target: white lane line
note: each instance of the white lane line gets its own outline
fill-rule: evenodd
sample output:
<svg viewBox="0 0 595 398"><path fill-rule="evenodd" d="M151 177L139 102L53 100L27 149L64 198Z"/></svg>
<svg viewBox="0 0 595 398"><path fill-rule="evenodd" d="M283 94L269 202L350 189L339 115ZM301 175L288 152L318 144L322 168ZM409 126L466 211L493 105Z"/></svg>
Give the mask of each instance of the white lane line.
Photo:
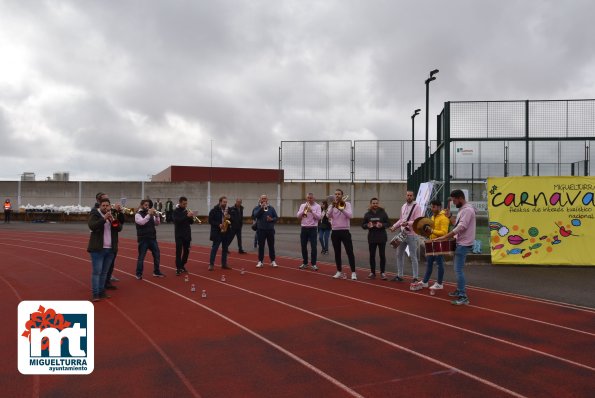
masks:
<svg viewBox="0 0 595 398"><path fill-rule="evenodd" d="M169 292L206 310L221 318L255 337L286 355L323 378L330 382L350 395L354 397L362 398L364 397L354 390L310 363L249 328L218 312L175 291L145 279L142 280L144 282ZM188 380L167 355L144 331L143 334L162 356L170 366L174 366L174 370L178 376L182 376L184 384L192 388L190 391L195 391ZM90 260L62 253L38 248L8 244L0 242L0 245L11 246L40 251L64 256L88 262ZM74 278L50 266L40 263L38 264L51 269L71 279L84 286L86 285ZM141 331L140 327L112 303L108 301L110 304L125 316L127 320L131 321L133 325ZM120 270L118 271L134 278L134 274ZM131 257L122 256L131 260ZM194 396L200 397L199 394ZM33 260L27 260L34 262Z"/></svg>
<svg viewBox="0 0 595 398"><path fill-rule="evenodd" d="M469 288L480 291L508 297L514 296L523 300L545 304L579 311L583 311L591 313L595 313L595 308L588 307L575 304L561 302L553 300L541 298L532 297L520 294L514 293L501 292L496 290L470 285L468 285ZM192 250L199 254L211 254L208 246L194 245L193 248L203 249L206 251ZM332 263L319 260L318 265L325 265L333 268L336 267ZM300 261L300 258L296 257L282 256L276 256L279 258L284 258L293 261ZM254 263L254 261L241 257L234 257L232 259ZM172 246L174 244L170 242L161 242L162 245ZM54 240L71 242L71 240L53 238ZM445 284L454 287L455 283L445 282ZM294 270L294 267L280 266L283 268ZM136 250L136 246L132 247L126 247L127 249ZM83 234L79 234L81 238L85 238ZM123 238L123 240L133 240L129 238ZM476 306L476 308L482 308L489 310L488 308L480 307ZM393 275L395 273L387 272L387 274ZM512 316L516 316L514 314L504 313ZM29 233L23 232L20 233L26 235ZM377 287L378 285L369 283L372 285ZM531 318L525 318L523 319L531 320ZM86 240L81 242L86 244ZM173 247L169 247L169 249L174 249ZM360 270L364 270L364 268L360 268ZM408 294L408 291L403 292ZM196 261L191 259L190 259L190 261ZM46 235L44 238L48 238Z"/></svg>
<svg viewBox="0 0 595 398"><path fill-rule="evenodd" d="M110 301L107 302L115 309L127 320L131 323L133 327L145 337L150 344L170 367L194 398L201 398L201 395L197 392L188 379L181 370L157 343L135 322L122 310ZM55 272L68 279L69 279L82 286L88 287L88 285L66 273L49 265L31 259L27 259L28 262L42 266ZM31 249L60 255L89 262L90 260L62 253L36 248L30 248L23 246L18 246L4 243L0 243L0 245L13 246Z"/></svg>

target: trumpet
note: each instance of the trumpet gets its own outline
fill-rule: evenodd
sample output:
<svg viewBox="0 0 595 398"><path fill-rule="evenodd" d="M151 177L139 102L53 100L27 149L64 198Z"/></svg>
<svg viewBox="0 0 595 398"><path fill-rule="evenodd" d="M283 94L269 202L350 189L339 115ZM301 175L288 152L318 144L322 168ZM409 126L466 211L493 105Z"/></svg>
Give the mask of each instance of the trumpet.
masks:
<svg viewBox="0 0 595 398"><path fill-rule="evenodd" d="M132 208L128 208L123 206L121 207L125 214L132 215L136 214L135 213L135 210Z"/></svg>
<svg viewBox="0 0 595 398"><path fill-rule="evenodd" d="M263 209L264 212L267 212L269 207L268 205L268 201L266 202L261 202L260 204Z"/></svg>
<svg viewBox="0 0 595 398"><path fill-rule="evenodd" d="M346 205L346 201L349 199L349 195L345 195L340 201L333 201L333 206L337 208L339 210L344 210Z"/></svg>
<svg viewBox="0 0 595 398"><path fill-rule="evenodd" d="M194 215L192 218L193 218L193 221L199 224L202 224L202 222L199 218L199 217ZM186 214L189 214L187 213L192 212L192 210L186 209Z"/></svg>
<svg viewBox="0 0 595 398"><path fill-rule="evenodd" d="M149 212L150 214L152 209L155 212L152 214L155 214L161 218L162 218L164 222L166 220L166 216L165 213L160 212L153 208L149 210Z"/></svg>
<svg viewBox="0 0 595 398"><path fill-rule="evenodd" d="M112 206L111 210L110 211L110 219L111 225L113 228L117 228L120 226L120 222L117 217L118 211Z"/></svg>
<svg viewBox="0 0 595 398"><path fill-rule="evenodd" d="M308 214L311 209L310 203L308 202L307 202L305 207L304 209L303 216L301 217L306 218Z"/></svg>
<svg viewBox="0 0 595 398"><path fill-rule="evenodd" d="M228 230L231 223L230 219L230 215L228 212L227 208L225 208L223 215L222 225L221 226L221 230L220 228L221 233L226 233Z"/></svg>

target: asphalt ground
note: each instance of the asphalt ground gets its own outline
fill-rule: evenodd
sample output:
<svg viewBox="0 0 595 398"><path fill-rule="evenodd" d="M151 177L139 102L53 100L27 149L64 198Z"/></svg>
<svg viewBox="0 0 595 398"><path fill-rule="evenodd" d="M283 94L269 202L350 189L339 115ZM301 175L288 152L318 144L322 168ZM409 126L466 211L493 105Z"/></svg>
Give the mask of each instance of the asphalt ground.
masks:
<svg viewBox="0 0 595 398"><path fill-rule="evenodd" d="M492 265L489 261L489 256L471 256L465 268L465 274L468 285L528 296L595 308L595 290L589 287L595 280L595 266L550 266ZM299 237L300 227L296 225L277 225L275 239L276 254L301 259L301 252ZM14 222L9 224L0 223L0 228L8 230L76 233L87 234L88 230L86 223L40 223ZM369 269L367 232L359 227L351 227L351 231L357 268ZM208 225L193 225L193 245L210 246ZM245 225L242 232L244 250L254 253L256 250L253 245L254 234L249 225ZM158 241L174 242L173 224L163 224L158 227ZM396 272L396 258L394 249L387 247L387 272ZM446 259L445 281L456 282L451 259ZM321 255L319 246L318 262L334 263L334 253L329 240L329 255ZM136 235L136 229L130 224L125 224L121 236L134 239ZM405 266L405 275L411 275L411 267L408 259ZM425 270L425 262L422 257L419 274L423 276ZM230 247L232 253L237 253L237 244L234 239ZM346 255L343 251L344 270L348 270ZM268 249L265 249L265 263L268 262ZM233 267L233 258L228 263Z"/></svg>

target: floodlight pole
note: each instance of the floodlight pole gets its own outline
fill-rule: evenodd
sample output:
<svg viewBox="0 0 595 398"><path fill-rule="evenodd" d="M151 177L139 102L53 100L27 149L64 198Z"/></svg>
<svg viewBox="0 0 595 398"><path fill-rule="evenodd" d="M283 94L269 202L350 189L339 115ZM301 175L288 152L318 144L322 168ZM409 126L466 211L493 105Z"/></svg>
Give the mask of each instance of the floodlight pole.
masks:
<svg viewBox="0 0 595 398"><path fill-rule="evenodd" d="M415 149L415 127L414 120L416 116L420 113L420 109L416 109L412 115L411 117L412 123L412 147L411 168L411 175L413 175L414 169Z"/></svg>
<svg viewBox="0 0 595 398"><path fill-rule="evenodd" d="M439 69L435 69L430 72L429 78L425 80L426 90L426 102L425 125L425 131L426 135L425 140L425 161L427 162L429 158L429 154L430 150L429 145L429 83L437 78L433 76L439 72Z"/></svg>

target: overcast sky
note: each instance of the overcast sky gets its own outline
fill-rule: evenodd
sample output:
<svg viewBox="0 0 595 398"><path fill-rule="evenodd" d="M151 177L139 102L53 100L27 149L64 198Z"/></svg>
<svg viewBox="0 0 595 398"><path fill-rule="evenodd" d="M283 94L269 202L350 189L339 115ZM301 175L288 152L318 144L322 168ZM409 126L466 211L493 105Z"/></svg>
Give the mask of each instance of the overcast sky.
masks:
<svg viewBox="0 0 595 398"><path fill-rule="evenodd" d="M462 1L336 0L313 1L131 0L62 1L0 0L0 140L2 161L0 180L17 180L23 171L33 171L41 180L57 171L69 171L71 180L143 180L173 164L232 167L277 168L280 141L302 140L411 139L411 114L415 108L423 108L415 126L420 139L424 139L425 84L429 71L438 67L437 80L430 85L430 118L432 122L446 100L561 99L595 98L595 1L477 0ZM429 134L435 138L435 127L432 123Z"/></svg>

